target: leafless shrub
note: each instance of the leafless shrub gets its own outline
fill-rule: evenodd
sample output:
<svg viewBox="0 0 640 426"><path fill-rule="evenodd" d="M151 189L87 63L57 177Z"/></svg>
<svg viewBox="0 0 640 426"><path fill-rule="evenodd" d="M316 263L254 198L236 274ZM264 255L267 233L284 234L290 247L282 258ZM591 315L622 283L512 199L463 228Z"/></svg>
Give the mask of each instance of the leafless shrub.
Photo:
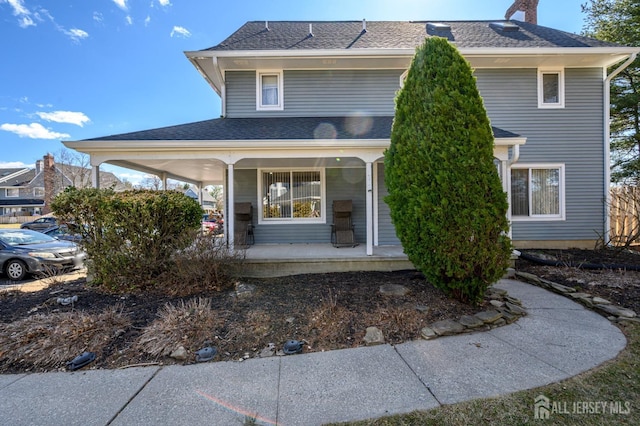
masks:
<svg viewBox="0 0 640 426"><path fill-rule="evenodd" d="M63 367L66 363L85 351L94 352L98 355L118 337L121 331L130 327L131 322L129 318L122 313L119 306L111 307L96 315L87 314L81 311L49 314L38 314L22 320L6 324L0 324L0 365L7 367L11 365L29 370L34 369L46 369Z"/></svg>
<svg viewBox="0 0 640 426"><path fill-rule="evenodd" d="M134 349L155 357L169 356L171 352L182 346L188 351L196 351L206 344L214 341L216 335L224 324L224 318L211 308L211 300L204 298L195 298L186 302L182 301L177 305L167 304L158 313L158 319L144 329L134 345Z"/></svg>
<svg viewBox="0 0 640 426"><path fill-rule="evenodd" d="M338 347L346 347L353 346L356 340L352 336L352 331L362 329L362 336L364 336L364 326L358 321L358 317L355 312L340 304L338 295L330 292L323 299L322 303L319 306L309 309L307 316L308 320L307 329L305 335L309 336L307 340L314 347L316 342L328 342L338 345Z"/></svg>
<svg viewBox="0 0 640 426"><path fill-rule="evenodd" d="M221 238L209 235L199 235L191 246L177 253L173 258L173 267L159 278L155 288L166 294L185 296L211 290L221 291L231 288L235 282L244 259L244 252L230 250Z"/></svg>

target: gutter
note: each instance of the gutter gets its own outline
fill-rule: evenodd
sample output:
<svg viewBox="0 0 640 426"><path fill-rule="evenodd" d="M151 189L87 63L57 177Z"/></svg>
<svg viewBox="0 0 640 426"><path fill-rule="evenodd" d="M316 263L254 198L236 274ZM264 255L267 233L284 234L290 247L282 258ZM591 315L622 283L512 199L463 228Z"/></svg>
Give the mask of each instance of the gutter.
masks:
<svg viewBox="0 0 640 426"><path fill-rule="evenodd" d="M609 245L610 239L610 218L609 209L611 201L610 186L611 173L610 166L610 105L610 86L612 79L630 65L636 58L638 54L637 51L630 54L629 58L612 72L605 77L603 90L604 92L604 147L605 157L604 180L604 192L605 198L604 207L605 227L603 236L605 244ZM604 71L606 74L606 67Z"/></svg>

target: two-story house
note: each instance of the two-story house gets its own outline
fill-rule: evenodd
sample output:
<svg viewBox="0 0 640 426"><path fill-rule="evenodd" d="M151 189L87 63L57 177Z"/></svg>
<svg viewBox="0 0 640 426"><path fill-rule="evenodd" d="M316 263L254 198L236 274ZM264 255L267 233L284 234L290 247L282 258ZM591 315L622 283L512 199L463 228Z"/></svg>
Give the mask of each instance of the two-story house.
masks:
<svg viewBox="0 0 640 426"><path fill-rule="evenodd" d="M99 164L108 163L192 183L200 187L224 183L228 218L233 218L235 202L249 202L253 207L253 228L256 244L329 243L333 200L352 200L356 238L370 256L378 246L399 244L384 199L386 193L383 155L390 142L395 99L416 48L427 37L446 37L471 64L494 131L496 162L510 205L511 232L515 247L590 247L608 230L606 201L609 193L609 147L608 120L610 79L632 61L640 49L612 44L526 22L501 20L494 21L336 22L247 22L228 38L210 48L185 54L221 99L221 118L64 144L90 155L95 180L99 175ZM234 221L228 219L229 232L233 235Z"/></svg>
<svg viewBox="0 0 640 426"><path fill-rule="evenodd" d="M91 186L91 169L73 165L60 163L55 163L53 155L47 153L42 160L36 161L34 169L29 167L0 169L0 216L31 216L43 214L49 212L49 207L53 198L67 187L72 186L79 188ZM107 172L100 175L100 186L105 187L112 187L118 190L125 190L125 185L112 173Z"/></svg>

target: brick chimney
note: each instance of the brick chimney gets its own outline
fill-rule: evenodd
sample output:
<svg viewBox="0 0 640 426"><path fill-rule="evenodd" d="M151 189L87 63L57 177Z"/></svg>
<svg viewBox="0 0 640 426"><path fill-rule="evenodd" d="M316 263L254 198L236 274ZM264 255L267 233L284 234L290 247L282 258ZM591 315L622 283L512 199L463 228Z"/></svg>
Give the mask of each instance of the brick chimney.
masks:
<svg viewBox="0 0 640 426"><path fill-rule="evenodd" d="M515 0L513 4L509 7L505 14L505 19L509 20L515 13L520 11L525 13L525 22L533 24L537 24L537 7L540 0Z"/></svg>
<svg viewBox="0 0 640 426"><path fill-rule="evenodd" d="M44 190L44 201L43 214L51 213L51 204L55 194L54 195L55 190L54 186L55 180L55 172L54 157L48 152L43 158L43 168Z"/></svg>

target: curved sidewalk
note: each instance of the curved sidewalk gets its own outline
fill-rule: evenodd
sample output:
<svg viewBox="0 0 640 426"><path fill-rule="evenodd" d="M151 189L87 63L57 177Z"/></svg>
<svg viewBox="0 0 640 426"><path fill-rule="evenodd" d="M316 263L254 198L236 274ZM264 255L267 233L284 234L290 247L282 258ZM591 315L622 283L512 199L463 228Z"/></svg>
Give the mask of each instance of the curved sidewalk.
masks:
<svg viewBox="0 0 640 426"><path fill-rule="evenodd" d="M244 362L219 362L192 365L34 374L0 375L0 422L13 425L73 425L242 424L246 416L255 417L260 424L305 425L370 418L431 408L476 398L491 397L556 382L592 368L616 356L626 346L626 339L619 329L599 315L566 298L531 285L511 280L502 280L497 286L522 301L529 314L513 324L488 331L405 343L395 346L387 345L290 356L248 360Z"/></svg>

